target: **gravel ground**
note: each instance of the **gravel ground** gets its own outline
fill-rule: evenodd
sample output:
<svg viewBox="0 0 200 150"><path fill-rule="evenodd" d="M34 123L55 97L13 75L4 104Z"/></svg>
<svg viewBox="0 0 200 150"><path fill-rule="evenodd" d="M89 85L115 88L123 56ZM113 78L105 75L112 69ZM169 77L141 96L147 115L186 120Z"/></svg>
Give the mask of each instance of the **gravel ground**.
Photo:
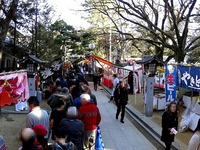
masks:
<svg viewBox="0 0 200 150"><path fill-rule="evenodd" d="M25 127L25 123L26 117L27 112L18 113L13 113L15 109L14 108L16 107L12 106L7 106L3 108L2 107L2 112L3 112L0 116L0 135L2 135L4 139L7 149L8 150L18 150L18 149L21 145L21 143L19 139L19 134L22 128L23 129ZM47 105L45 100L41 102L41 107L48 111L51 109L47 106ZM6 111L5 113L5 110L8 110L8 112Z"/></svg>

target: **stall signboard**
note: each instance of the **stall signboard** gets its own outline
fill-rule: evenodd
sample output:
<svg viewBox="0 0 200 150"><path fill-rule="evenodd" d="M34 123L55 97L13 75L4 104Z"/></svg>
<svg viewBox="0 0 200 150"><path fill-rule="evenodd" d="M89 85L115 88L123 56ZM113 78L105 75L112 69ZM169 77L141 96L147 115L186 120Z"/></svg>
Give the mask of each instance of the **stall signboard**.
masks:
<svg viewBox="0 0 200 150"><path fill-rule="evenodd" d="M165 87L166 93L165 91L166 95L166 102L171 102L176 101L176 91L177 75L177 67L175 66L170 65L166 65L166 69L164 70L166 70L165 75L166 76Z"/></svg>
<svg viewBox="0 0 200 150"><path fill-rule="evenodd" d="M193 91L200 92L200 67L190 66L178 66L178 81L179 81L178 83L179 87L185 88Z"/></svg>

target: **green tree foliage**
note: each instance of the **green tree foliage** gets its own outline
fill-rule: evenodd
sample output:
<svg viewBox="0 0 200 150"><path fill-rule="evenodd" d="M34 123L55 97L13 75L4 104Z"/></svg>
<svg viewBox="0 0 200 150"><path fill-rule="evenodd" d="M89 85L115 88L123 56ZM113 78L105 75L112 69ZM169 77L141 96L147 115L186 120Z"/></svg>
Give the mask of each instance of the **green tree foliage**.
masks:
<svg viewBox="0 0 200 150"><path fill-rule="evenodd" d="M38 52L38 47L42 48L43 50L45 41L42 41L45 35L47 40L48 38L48 33L46 36L46 31L51 23L51 16L54 11L53 10L51 6L49 6L47 2L43 0L20 0L22 1L14 0L1 0L0 5L0 59L0 63L2 59L2 55L3 51L7 50L4 46L4 42L8 32L9 31L13 39L15 37L20 39L16 39L17 43L17 49L15 49L15 54L10 53L10 55L20 54L24 55L26 54L24 50L26 49L27 54L31 50L32 54L37 54ZM17 30L17 31L20 35L20 37L19 36L15 36L15 31L12 30ZM19 52L23 49L23 53ZM22 57L21 55L17 55L18 57ZM23 33L23 40L21 33ZM12 29L11 33L10 29Z"/></svg>
<svg viewBox="0 0 200 150"><path fill-rule="evenodd" d="M66 53L75 54L85 54L88 50L89 52L88 45L95 40L95 36L91 31L83 30L76 30L73 26L69 25L64 21L62 20L58 20L52 24L47 28L44 26L40 25L38 32L38 40L41 42L38 42L39 47L37 48L39 49L38 54L41 58L48 61L57 58L61 58L64 54L64 49L66 49Z"/></svg>

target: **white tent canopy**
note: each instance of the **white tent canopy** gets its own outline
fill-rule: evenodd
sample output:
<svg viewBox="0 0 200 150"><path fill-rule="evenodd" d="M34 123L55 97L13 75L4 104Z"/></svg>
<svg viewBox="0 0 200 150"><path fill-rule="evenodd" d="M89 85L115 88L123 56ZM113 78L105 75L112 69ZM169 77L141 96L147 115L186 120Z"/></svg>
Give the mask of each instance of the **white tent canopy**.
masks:
<svg viewBox="0 0 200 150"><path fill-rule="evenodd" d="M138 70L141 69L142 66L139 64L134 64L134 70ZM133 66L126 66L122 68L132 71L133 71Z"/></svg>

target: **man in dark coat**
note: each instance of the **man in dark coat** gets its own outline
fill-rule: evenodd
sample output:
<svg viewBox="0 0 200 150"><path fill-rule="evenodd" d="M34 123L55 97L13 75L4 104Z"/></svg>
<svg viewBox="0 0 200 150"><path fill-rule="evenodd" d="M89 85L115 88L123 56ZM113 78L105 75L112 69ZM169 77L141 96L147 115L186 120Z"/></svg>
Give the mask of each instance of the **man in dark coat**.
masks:
<svg viewBox="0 0 200 150"><path fill-rule="evenodd" d="M93 78L94 90L97 91L98 85L98 79L99 77L97 73L94 73L93 76Z"/></svg>
<svg viewBox="0 0 200 150"><path fill-rule="evenodd" d="M121 118L120 122L123 123L124 123L125 109L125 107L128 101L128 92L126 88L123 84L124 83L120 81L114 93L114 97L117 107L116 119L118 119L118 117L121 111Z"/></svg>
<svg viewBox="0 0 200 150"><path fill-rule="evenodd" d="M130 88L129 91L130 94L133 94L133 71L130 71L128 77L128 83Z"/></svg>

